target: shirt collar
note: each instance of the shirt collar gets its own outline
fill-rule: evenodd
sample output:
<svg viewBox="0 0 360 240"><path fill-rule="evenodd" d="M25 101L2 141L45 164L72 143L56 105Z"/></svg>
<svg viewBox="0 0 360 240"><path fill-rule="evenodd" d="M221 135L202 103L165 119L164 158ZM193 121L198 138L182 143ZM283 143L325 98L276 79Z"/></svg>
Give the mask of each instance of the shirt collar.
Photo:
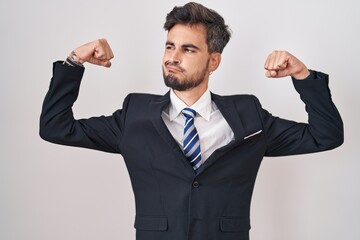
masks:
<svg viewBox="0 0 360 240"><path fill-rule="evenodd" d="M207 121L211 120L210 119L211 112L212 108L211 99L211 94L209 90L207 89L197 102L196 102L191 106L189 107L194 110L202 117ZM176 96L176 95L171 88L170 92L170 96L169 115L170 121L173 121L181 112L185 107L188 107L183 101Z"/></svg>

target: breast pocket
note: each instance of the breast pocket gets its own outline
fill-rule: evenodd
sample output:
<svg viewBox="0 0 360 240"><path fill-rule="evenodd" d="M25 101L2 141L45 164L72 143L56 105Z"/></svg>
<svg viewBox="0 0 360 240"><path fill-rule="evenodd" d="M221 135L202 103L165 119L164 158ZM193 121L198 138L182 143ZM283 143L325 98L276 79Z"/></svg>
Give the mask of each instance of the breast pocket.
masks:
<svg viewBox="0 0 360 240"><path fill-rule="evenodd" d="M248 135L247 135L243 138L244 140L249 139L255 137L260 134L262 133L262 129L259 130L254 132L253 132Z"/></svg>

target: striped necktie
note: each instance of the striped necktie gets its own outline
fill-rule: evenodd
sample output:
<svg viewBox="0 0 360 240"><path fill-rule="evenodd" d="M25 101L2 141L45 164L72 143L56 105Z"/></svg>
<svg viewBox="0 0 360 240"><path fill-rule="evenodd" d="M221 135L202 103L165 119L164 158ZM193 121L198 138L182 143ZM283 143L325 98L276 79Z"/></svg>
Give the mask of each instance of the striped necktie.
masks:
<svg viewBox="0 0 360 240"><path fill-rule="evenodd" d="M183 149L185 155L189 161L195 172L197 174L202 163L201 158L201 154L199 137L196 129L194 123L194 118L197 112L190 108L183 108L182 112L186 119L184 127Z"/></svg>

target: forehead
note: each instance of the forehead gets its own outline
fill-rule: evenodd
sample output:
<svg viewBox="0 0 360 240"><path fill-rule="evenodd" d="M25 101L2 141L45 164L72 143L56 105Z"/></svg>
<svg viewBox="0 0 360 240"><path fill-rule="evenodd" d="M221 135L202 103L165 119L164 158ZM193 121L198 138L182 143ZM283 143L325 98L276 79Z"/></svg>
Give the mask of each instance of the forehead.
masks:
<svg viewBox="0 0 360 240"><path fill-rule="evenodd" d="M170 30L167 35L167 41L169 41L175 44L193 44L200 47L204 45L206 45L206 27L201 24L192 25L176 24Z"/></svg>

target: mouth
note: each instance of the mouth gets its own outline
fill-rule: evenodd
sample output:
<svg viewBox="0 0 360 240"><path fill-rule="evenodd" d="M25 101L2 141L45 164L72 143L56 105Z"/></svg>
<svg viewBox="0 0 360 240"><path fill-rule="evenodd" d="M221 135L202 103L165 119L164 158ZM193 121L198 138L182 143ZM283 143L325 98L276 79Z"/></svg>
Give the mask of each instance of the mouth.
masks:
<svg viewBox="0 0 360 240"><path fill-rule="evenodd" d="M171 73L177 73L177 72L179 73L184 72L184 69L178 64L170 61L166 61L164 65L167 71Z"/></svg>
<svg viewBox="0 0 360 240"><path fill-rule="evenodd" d="M172 73L179 72L183 72L183 69L179 68L180 67L171 66L167 65L169 66L166 66L167 71Z"/></svg>

